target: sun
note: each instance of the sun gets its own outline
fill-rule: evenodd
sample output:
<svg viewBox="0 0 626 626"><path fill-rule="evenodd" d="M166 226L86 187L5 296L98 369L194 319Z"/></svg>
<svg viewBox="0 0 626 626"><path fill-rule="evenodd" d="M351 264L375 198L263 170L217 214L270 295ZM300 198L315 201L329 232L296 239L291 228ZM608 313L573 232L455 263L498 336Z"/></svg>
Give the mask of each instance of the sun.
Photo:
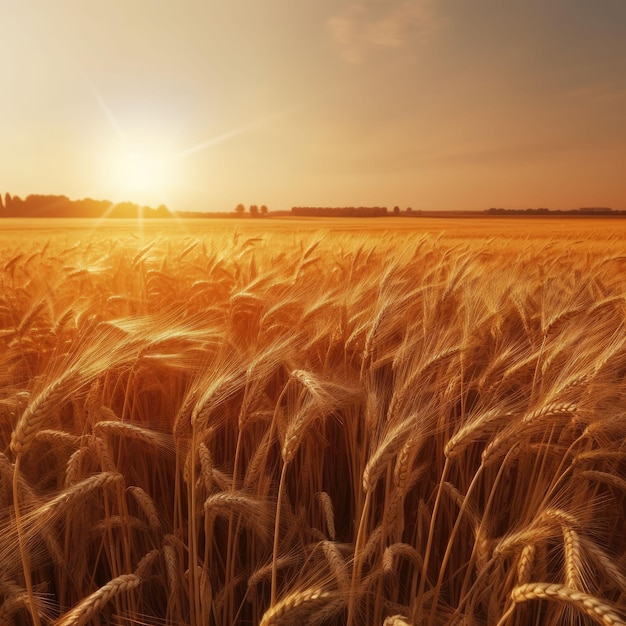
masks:
<svg viewBox="0 0 626 626"><path fill-rule="evenodd" d="M119 163L119 178L120 186L125 188L143 193L149 192L162 186L169 174L166 160L164 157L151 153L134 150L123 155Z"/></svg>
<svg viewBox="0 0 626 626"><path fill-rule="evenodd" d="M134 146L119 151L112 160L110 184L116 196L142 204L164 203L172 191L175 181L176 160L165 150L154 147L138 147Z"/></svg>
<svg viewBox="0 0 626 626"><path fill-rule="evenodd" d="M194 156L219 144L263 126L296 109L290 108L262 117L257 118L204 140L188 143L189 137L181 143L182 126L177 122L149 114L136 126L122 113L114 112L95 86L89 82L94 97L109 123L98 149L94 153L94 176L101 193L113 203L131 202L140 205L156 207L162 204L170 207L170 200L180 199L181 195L201 191L193 181L200 171L197 163L189 163ZM203 188L206 180L203 174L202 181Z"/></svg>

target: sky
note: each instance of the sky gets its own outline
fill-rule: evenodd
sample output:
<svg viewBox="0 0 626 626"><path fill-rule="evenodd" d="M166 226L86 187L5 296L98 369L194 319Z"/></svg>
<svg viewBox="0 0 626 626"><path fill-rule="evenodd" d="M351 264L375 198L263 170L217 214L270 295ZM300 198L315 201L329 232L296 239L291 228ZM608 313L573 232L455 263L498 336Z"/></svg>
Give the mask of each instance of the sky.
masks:
<svg viewBox="0 0 626 626"><path fill-rule="evenodd" d="M23 196L36 193L126 201L190 211L233 211L237 203L267 205L271 211L298 206L397 206L425 210L482 210L490 207L566 209L593 206L626 209L626 1L618 0L168 0L0 0L0 192Z"/></svg>

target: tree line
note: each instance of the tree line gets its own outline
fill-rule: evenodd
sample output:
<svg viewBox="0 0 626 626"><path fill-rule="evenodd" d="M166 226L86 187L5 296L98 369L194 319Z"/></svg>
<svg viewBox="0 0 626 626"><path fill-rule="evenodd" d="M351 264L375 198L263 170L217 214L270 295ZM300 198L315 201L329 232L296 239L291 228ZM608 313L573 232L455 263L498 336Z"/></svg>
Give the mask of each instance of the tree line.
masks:
<svg viewBox="0 0 626 626"><path fill-rule="evenodd" d="M257 204L250 205L248 210L251 217L265 216L269 213L268 207L264 204L259 207ZM243 216L246 211L246 207L241 203L235 207L235 213L239 216Z"/></svg>
<svg viewBox="0 0 626 626"><path fill-rule="evenodd" d="M484 212L493 215L581 215L600 216L604 215L615 216L626 215L626 210L617 210L607 207L582 207L577 209L553 210L543 207L539 208L513 209L500 208L492 207Z"/></svg>
<svg viewBox="0 0 626 626"><path fill-rule="evenodd" d="M385 216L389 213L387 207L312 207L296 206L291 209L292 215L299 216L344 217L378 217Z"/></svg>
<svg viewBox="0 0 626 626"><path fill-rule="evenodd" d="M165 205L154 208L130 202L113 203L108 200L97 200L90 198L72 200L64 195L51 195L31 194L22 199L18 196L7 192L3 197L0 193L0 217L60 217L93 218L107 217L114 218L135 218L141 215L144 218L164 218L171 217L171 213Z"/></svg>

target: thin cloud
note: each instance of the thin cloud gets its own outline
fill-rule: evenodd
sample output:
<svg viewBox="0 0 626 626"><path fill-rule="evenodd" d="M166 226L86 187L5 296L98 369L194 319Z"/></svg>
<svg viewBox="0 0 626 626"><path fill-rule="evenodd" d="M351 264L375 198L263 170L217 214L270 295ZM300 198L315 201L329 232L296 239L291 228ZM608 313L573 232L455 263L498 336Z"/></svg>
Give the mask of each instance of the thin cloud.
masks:
<svg viewBox="0 0 626 626"><path fill-rule="evenodd" d="M434 29L439 22L434 5L434 0L407 0L402 2L388 3L364 2L352 3L327 20L327 26L342 58L350 63L360 63L373 51L383 49L400 49L411 41L425 39Z"/></svg>
<svg viewBox="0 0 626 626"><path fill-rule="evenodd" d="M573 98L594 101L612 101L626 99L626 85L607 82L600 82L598 83L591 83L577 87L568 91L566 95Z"/></svg>

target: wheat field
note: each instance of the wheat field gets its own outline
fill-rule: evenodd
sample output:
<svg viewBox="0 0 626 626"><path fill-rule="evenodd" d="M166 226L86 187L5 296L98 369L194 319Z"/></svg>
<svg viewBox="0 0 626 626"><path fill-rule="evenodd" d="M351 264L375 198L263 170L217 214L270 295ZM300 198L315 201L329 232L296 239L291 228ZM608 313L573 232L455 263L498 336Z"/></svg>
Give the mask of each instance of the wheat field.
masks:
<svg viewBox="0 0 626 626"><path fill-rule="evenodd" d="M580 232L487 238L479 224L450 236L404 230L222 229L197 233L133 234L104 231L81 238L61 233L30 237L4 233L0 255L0 625L157 625L306 624L355 626L625 624L626 615L626 239Z"/></svg>

